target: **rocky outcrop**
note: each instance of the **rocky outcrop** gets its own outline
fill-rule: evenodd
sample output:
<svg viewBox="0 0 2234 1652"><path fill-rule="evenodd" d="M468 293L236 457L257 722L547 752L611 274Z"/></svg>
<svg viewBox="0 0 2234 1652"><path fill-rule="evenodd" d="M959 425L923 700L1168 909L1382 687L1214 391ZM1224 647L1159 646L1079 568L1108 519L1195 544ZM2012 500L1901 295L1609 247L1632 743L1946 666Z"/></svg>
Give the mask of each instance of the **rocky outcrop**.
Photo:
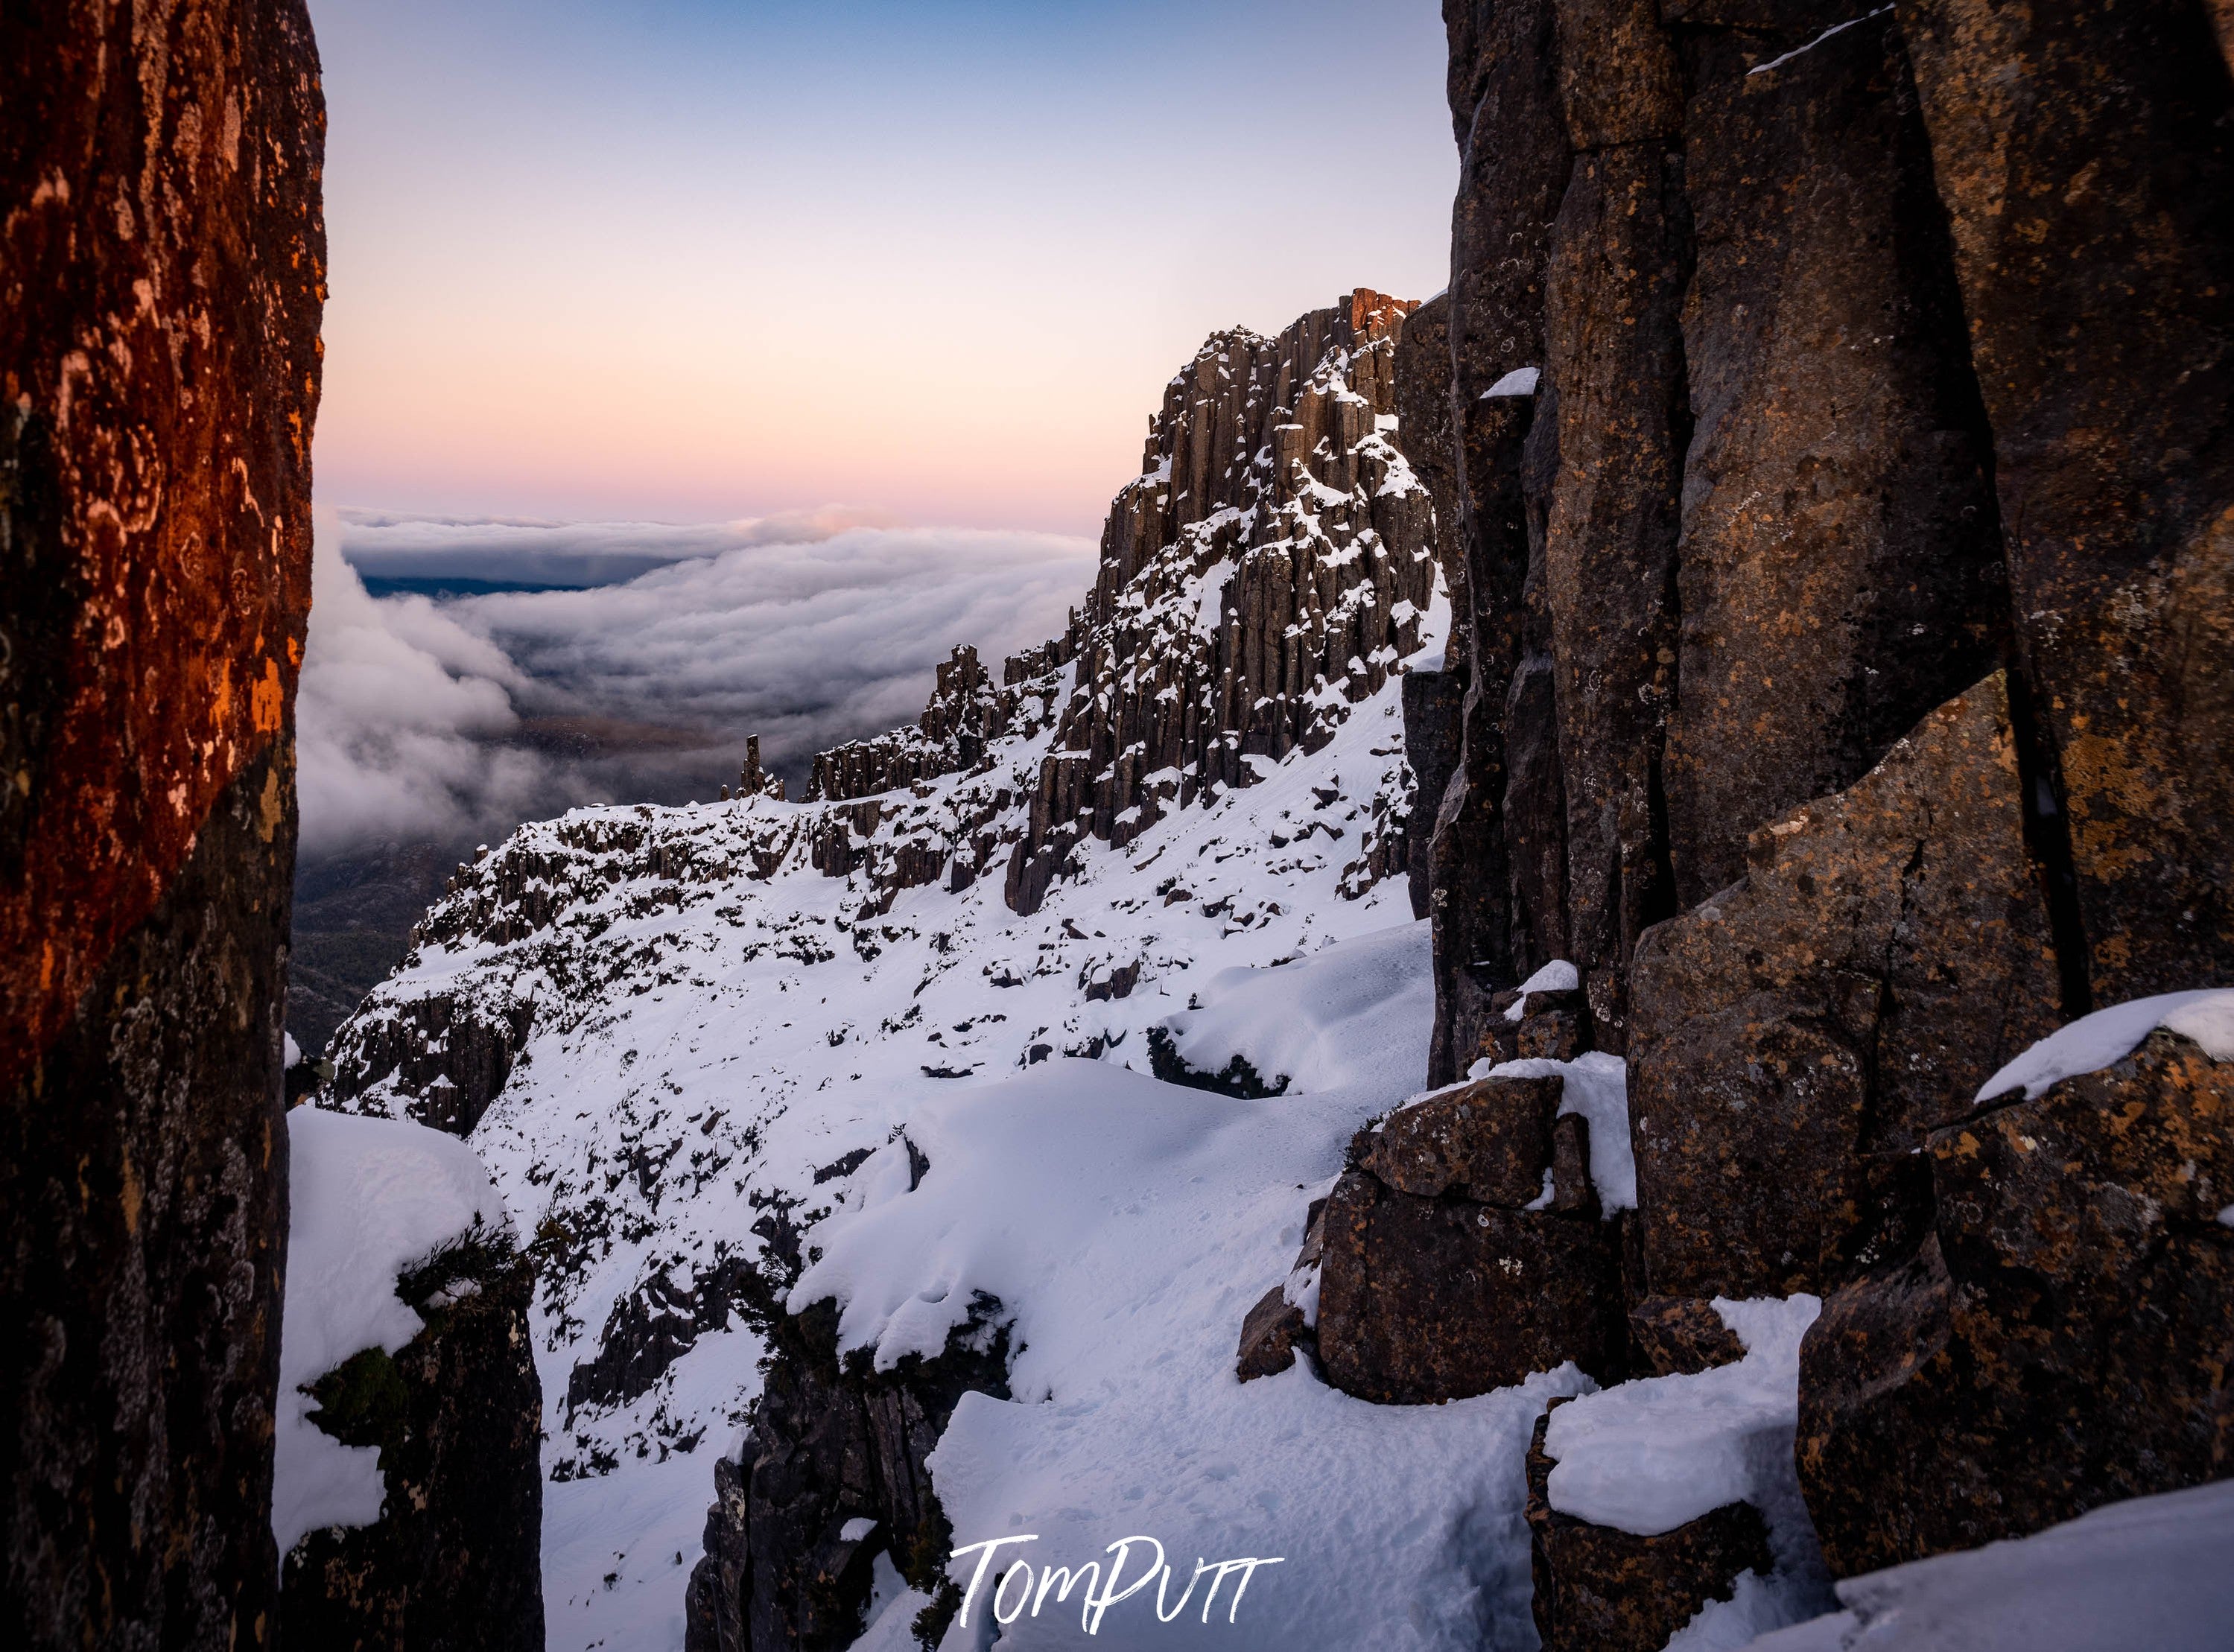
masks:
<svg viewBox="0 0 2234 1652"><path fill-rule="evenodd" d="M2234 104L2220 8L1911 0L1881 8L1731 0L1452 0L1450 98L1461 160L1447 328L1466 715L1427 858L1439 999L1429 1082L1447 1086L1479 1061L1591 1048L1627 1055L1638 1200L1623 1292L1631 1359L1664 1375L1728 1361L1728 1337L1702 1334L1709 1296L1831 1293L1808 1352L1807 1492L1838 1570L2032 1530L2101 1501L2221 1473L2224 1228L2186 1213L2211 1159L2205 1118L2216 1083L2165 1054L2092 1098L1970 1107L1976 1087L2009 1057L2095 1003L2234 979L2234 763L2233 222L2225 212ZM1421 1307L1479 1288L1487 1252L1425 1227L1438 1209L1353 1168L1331 1207L1319 1341L1331 1376L1359 1322L1382 1325L1369 1368L1433 1355L1382 1398L1437 1392L1447 1335ZM1630 1603L1656 1592L1622 1555L1574 1548L1538 1588L1547 1623L1591 1643L1625 1643L1613 1619L1571 1629L1571 1590ZM1505 1019L1513 985L1556 957L1580 966L1576 1002ZM1443 381L1409 352L1399 395L1427 406ZM1379 1307L1355 1284L1371 1246Z"/></svg>
<svg viewBox="0 0 2234 1652"><path fill-rule="evenodd" d="M1602 1380L1617 1378L1626 1364L1617 1224L1600 1221L1580 1117L1554 1121L1563 1087L1558 1079L1491 1079L1416 1103L1361 1137L1326 1205L1316 1347L1329 1383L1363 1398L1394 1403L1432 1402L1485 1393L1571 1360Z"/></svg>
<svg viewBox="0 0 2234 1652"><path fill-rule="evenodd" d="M2201 5L2121 8L2054 0L2014 10L1981 0L1904 0L1899 15L1911 53L1993 447L2022 656L2068 835L2092 992L2100 1003L2230 977L2234 963L2234 220L2219 206L2234 193L2234 93Z"/></svg>
<svg viewBox="0 0 2234 1652"><path fill-rule="evenodd" d="M540 1559L542 1533L541 1395L530 1338L531 1265L507 1244L470 1241L448 1247L399 1280L399 1293L424 1317L426 1329L393 1356L375 1347L357 1355L310 1388L320 1406L310 1420L347 1446L378 1447L384 1493L380 1519L369 1526L312 1531L285 1557L279 1616L285 1644L317 1649L427 1649L428 1652L539 1652L545 1642Z"/></svg>
<svg viewBox="0 0 2234 1652"><path fill-rule="evenodd" d="M2113 1067L2057 1084L2037 1098L2002 1097L1930 1133L1927 1154L1937 1211L1934 1228L1913 1258L1832 1296L1803 1347L1799 1464L1826 1557L1842 1576L2036 1531L2109 1502L2222 1478L2234 1469L2234 1062L2218 1062L2188 1039L2160 1030ZM1888 1494L1904 1485L1930 1486L1930 1496Z"/></svg>
<svg viewBox="0 0 2234 1652"><path fill-rule="evenodd" d="M1744 1297L1828 1290L1871 1261L1901 1255L1920 1238L1929 1203L1914 1155L1930 1130L1950 1120L1980 1081L2059 1024L2059 980L2046 904L2025 842L2020 774L2002 680L1996 676L1932 714L1852 790L1813 801L1754 833L1746 877L1648 937L1635 965L1632 1117L1648 1280L1663 1296Z"/></svg>
<svg viewBox="0 0 2234 1652"><path fill-rule="evenodd" d="M1534 1622L1545 1652L1658 1652L1709 1600L1730 1600L1737 1576L1749 1570L1765 1577L1772 1567L1768 1531L1759 1512L1746 1502L1727 1505L1664 1533L1646 1537L1592 1524L1558 1512L1551 1505L1548 1480L1555 1464L1545 1449L1551 1414L1566 1401L1556 1398L1538 1422L1527 1459L1529 1526Z"/></svg>
<svg viewBox="0 0 2234 1652"><path fill-rule="evenodd" d="M834 1652L859 1636L875 1557L885 1555L902 1577L933 1598L938 1633L961 1602L944 1568L953 1539L924 1462L963 1393L973 1390L1005 1399L1008 1340L996 1303L982 1299L937 1360L908 1355L889 1372L870 1370L866 1350L843 1361L838 1354L836 1304L825 1301L774 1326L774 1355L740 1459L718 1462L702 1560L688 1583L685 1644L689 1652L743 1652L777 1648Z"/></svg>
<svg viewBox="0 0 2234 1652"><path fill-rule="evenodd" d="M285 1197L281 1129L282 1009L295 833L292 705L310 591L310 447L320 382L322 101L304 8L178 0L116 10L32 1L0 16L0 1403L11 1420L0 1452L0 1623L19 1647L251 1648L272 1642L277 1564L268 1521Z"/></svg>
<svg viewBox="0 0 2234 1652"><path fill-rule="evenodd" d="M1396 447L1395 347L1412 305L1361 288L1336 309L1311 312L1272 340L1239 330L1215 335L1171 384L1150 433L1141 475L1118 495L1105 528L1097 583L1063 647L1077 659L1075 678L1008 870L1007 900L1020 913L1035 911L1075 846L1088 835L1120 846L1208 791L1254 784L1259 771L1298 746L1316 750L1351 704L1378 689L1419 641L1435 584L1434 517L1431 497Z"/></svg>
<svg viewBox="0 0 2234 1652"><path fill-rule="evenodd" d="M990 743L1011 732L1030 733L1046 715L1042 699L1027 689L1068 660L1066 639L1057 639L1029 655L1005 662L1003 683L993 683L971 646L959 646L937 669L935 688L917 725L839 747L816 756L807 794L807 800L844 800L870 797L943 775L970 769L983 761Z"/></svg>

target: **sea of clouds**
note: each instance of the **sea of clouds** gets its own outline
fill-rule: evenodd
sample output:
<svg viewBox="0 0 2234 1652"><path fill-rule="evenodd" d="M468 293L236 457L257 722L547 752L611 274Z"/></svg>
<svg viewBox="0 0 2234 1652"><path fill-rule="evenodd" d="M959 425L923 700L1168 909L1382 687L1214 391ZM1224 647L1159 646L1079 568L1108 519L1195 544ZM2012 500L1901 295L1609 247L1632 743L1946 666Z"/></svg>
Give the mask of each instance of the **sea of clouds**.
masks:
<svg viewBox="0 0 2234 1652"><path fill-rule="evenodd" d="M835 510L709 526L459 521L323 512L318 518L312 609L298 710L303 855L311 862L381 842L491 840L516 824L584 803L706 798L735 773L747 735L761 735L765 763L796 774L816 750L911 722L920 711L937 665L957 643L973 643L990 663L1058 633L1089 584L1095 547L1084 539L1034 532L891 526L861 513ZM365 577L568 586L447 597L368 594Z"/></svg>

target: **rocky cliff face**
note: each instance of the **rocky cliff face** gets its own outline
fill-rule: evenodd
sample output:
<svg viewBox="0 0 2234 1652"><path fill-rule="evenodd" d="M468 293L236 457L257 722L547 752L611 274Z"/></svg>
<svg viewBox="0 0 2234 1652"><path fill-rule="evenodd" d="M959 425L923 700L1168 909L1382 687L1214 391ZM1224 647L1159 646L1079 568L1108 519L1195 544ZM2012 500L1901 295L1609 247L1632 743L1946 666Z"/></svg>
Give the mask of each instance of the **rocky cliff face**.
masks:
<svg viewBox="0 0 2234 1652"><path fill-rule="evenodd" d="M398 1281L398 1294L426 1319L425 1329L394 1355L369 1348L312 1383L315 1425L349 1446L379 1448L383 1494L380 1518L370 1525L312 1531L284 1557L279 1621L284 1642L298 1648L422 1648L437 1652L540 1652L545 1642L539 1555L542 1539L541 1394L528 1329L533 1272L526 1257L487 1235L428 1257Z"/></svg>
<svg viewBox="0 0 2234 1652"><path fill-rule="evenodd" d="M0 16L0 1198L10 1228L0 1264L0 1401L14 1421L0 1450L0 1630L12 1645L221 1648L270 1645L278 1622L269 1509L285 1193L281 1129L281 1017L295 831L291 704L310 597L310 447L321 371L323 101L304 8L178 0L124 10L32 3Z"/></svg>
<svg viewBox="0 0 2234 1652"><path fill-rule="evenodd" d="M1578 965L1584 1045L1626 1055L1638 1211L1619 1291L1675 1301L1834 1292L1804 1362L1804 1479L1832 1564L1845 1571L2035 1529L2106 1500L2225 1472L2191 1426L2228 1403L2214 1359L2224 1226L2185 1227L2150 1180L2211 1165L2212 1064L2166 1048L2100 1079L2135 1122L2115 1143L2085 1125L2097 1103L1980 1108L1986 1077L2054 1027L2101 1003L2234 980L2224 743L2232 733L2234 231L2224 212L2234 95L2207 10L1912 0L1878 9L1706 0L1448 0L1452 105L1462 158L1444 354L1400 353L1399 403L1447 406L1448 454L1414 464L1457 507L1447 584L1460 597L1464 722L1427 864L1437 950L1436 1081L1505 1058L1498 994L1555 957ZM1646 1586L1559 1527L1551 1644L1611 1644L1577 1629L1576 1593ZM1440 1344L1427 1328L1399 1326L1397 1342L1337 1381L1418 1399L1465 1391L1472 1373L1400 1381ZM1482 1272L1473 1231L1390 1240L1426 1302ZM2079 1198L2026 1179L2051 1158L2135 1218L2080 1219ZM2184 1329L2117 1351L2104 1328L2125 1315ZM2022 1427L2063 1443L2024 1469Z"/></svg>
<svg viewBox="0 0 2234 1652"><path fill-rule="evenodd" d="M1035 911L1074 846L1088 835L1122 847L1165 813L1217 788L1244 786L1295 748L1318 748L1348 708L1378 690L1399 660L1416 651L1434 591L1434 505L1397 447L1394 362L1409 304L1360 289L1342 308L1310 313L1272 340L1239 330L1216 335L1171 383L1151 428L1141 475L1118 495L1105 528L1097 584L1062 648L1078 664L1008 871L1008 902L1021 913Z"/></svg>

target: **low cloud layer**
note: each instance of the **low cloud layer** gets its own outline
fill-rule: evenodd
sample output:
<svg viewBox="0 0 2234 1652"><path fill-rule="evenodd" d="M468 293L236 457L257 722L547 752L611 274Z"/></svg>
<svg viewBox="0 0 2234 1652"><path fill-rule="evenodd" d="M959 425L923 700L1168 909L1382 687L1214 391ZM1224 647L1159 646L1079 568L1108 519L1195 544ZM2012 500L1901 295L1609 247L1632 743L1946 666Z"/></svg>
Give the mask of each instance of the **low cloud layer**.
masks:
<svg viewBox="0 0 2234 1652"><path fill-rule="evenodd" d="M1088 541L1044 534L856 526L842 513L691 530L633 525L446 524L417 519L321 517L300 712L304 855L313 861L379 841L491 839L516 823L583 802L704 798L735 772L747 735L762 735L765 761L796 773L817 749L909 722L919 712L937 663L959 642L996 659L1057 633L1089 582L1094 548ZM358 570L415 565L436 577L552 584L552 571L608 571L630 556L664 563L624 583L579 590L511 591L436 602L422 596L369 597Z"/></svg>

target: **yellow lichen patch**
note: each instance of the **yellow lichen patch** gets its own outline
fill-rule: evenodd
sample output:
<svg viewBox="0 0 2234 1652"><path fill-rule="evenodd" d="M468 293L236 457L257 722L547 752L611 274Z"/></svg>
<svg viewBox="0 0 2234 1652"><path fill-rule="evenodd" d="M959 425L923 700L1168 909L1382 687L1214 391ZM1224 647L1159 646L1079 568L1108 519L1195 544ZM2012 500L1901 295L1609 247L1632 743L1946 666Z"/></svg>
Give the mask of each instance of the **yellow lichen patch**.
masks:
<svg viewBox="0 0 2234 1652"><path fill-rule="evenodd" d="M266 656L265 676L251 689L251 707L253 727L258 733L277 733L283 724L285 699L280 669L277 661Z"/></svg>

